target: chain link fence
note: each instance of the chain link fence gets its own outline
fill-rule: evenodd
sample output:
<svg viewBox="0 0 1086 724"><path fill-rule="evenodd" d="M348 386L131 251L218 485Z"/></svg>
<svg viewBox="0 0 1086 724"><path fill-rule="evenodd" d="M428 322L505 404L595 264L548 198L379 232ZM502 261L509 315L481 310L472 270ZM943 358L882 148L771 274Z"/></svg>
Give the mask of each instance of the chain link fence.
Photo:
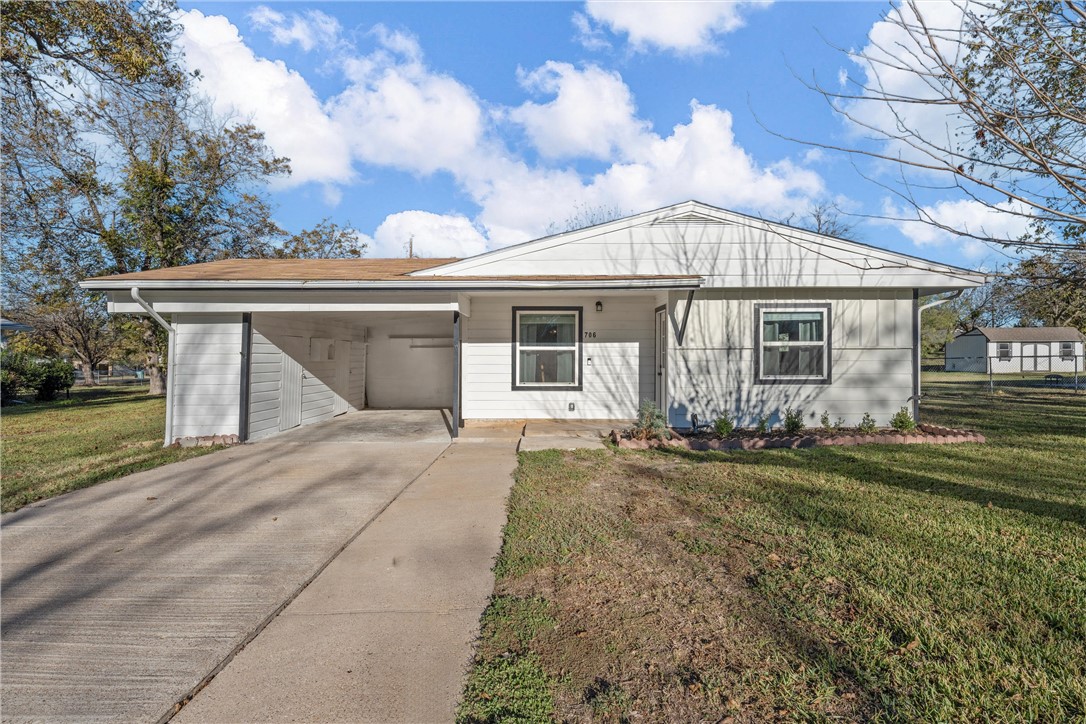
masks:
<svg viewBox="0 0 1086 724"><path fill-rule="evenodd" d="M921 381L928 391L944 386L975 386L992 392L1003 387L1033 388L1074 393L1086 392L1086 360L1083 355L1071 354L1053 354L1049 355L1021 356L996 355L992 356L922 358L921 363Z"/></svg>

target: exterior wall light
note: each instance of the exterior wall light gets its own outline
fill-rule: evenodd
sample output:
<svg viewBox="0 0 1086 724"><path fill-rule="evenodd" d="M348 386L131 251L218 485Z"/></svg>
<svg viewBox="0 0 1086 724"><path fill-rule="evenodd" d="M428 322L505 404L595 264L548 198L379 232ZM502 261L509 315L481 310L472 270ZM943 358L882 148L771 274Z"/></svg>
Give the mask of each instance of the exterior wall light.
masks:
<svg viewBox="0 0 1086 724"><path fill-rule="evenodd" d="M597 301L595 304L595 308L597 312L602 312L603 310L603 306L602 301Z"/></svg>

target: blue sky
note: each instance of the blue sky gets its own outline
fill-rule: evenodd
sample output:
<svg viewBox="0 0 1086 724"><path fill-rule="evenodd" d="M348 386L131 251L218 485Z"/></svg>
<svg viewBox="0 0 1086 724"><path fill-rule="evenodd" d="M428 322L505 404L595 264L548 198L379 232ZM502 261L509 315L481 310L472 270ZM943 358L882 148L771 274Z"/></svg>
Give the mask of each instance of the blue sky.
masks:
<svg viewBox="0 0 1086 724"><path fill-rule="evenodd" d="M462 256L534 238L583 208L605 207L635 213L691 198L772 219L801 216L814 204L828 202L857 215L893 214L902 207L886 190L860 176L849 159L784 140L763 128L820 141L888 149L865 139L796 76L837 88L846 74L863 81L870 71L840 51L894 42L893 28L880 20L891 6L883 3L594 3L181 3L182 47L218 112L255 121L277 153L291 157L294 175L270 189L281 225L295 232L327 217L356 226L368 245L367 256L402 256L408 238L426 256ZM1000 257L989 249L915 223L858 219L859 240L927 258L973 267L994 264ZM960 198L932 195L923 200L940 219L1013 234L1017 228ZM874 178L889 178L892 169L864 162L860 170ZM867 122L886 122L877 109L855 108ZM936 127L947 119L937 115L913 120ZM887 79L908 90L909 78Z"/></svg>

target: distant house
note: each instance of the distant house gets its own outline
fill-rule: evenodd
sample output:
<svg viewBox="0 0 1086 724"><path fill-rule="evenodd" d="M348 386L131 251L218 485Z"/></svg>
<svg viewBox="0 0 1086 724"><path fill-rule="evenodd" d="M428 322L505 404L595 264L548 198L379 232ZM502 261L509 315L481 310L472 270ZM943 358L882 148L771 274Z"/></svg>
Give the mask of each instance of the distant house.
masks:
<svg viewBox="0 0 1086 724"><path fill-rule="evenodd" d="M9 337L16 333L32 331L32 327L6 319L0 318L0 349L6 347Z"/></svg>
<svg viewBox="0 0 1086 724"><path fill-rule="evenodd" d="M1086 337L1074 327L1016 327L1012 328L978 327L957 337L945 346L945 370L950 371L965 371L988 372L990 360L992 374L1031 372L1068 372L1083 371L1083 359Z"/></svg>

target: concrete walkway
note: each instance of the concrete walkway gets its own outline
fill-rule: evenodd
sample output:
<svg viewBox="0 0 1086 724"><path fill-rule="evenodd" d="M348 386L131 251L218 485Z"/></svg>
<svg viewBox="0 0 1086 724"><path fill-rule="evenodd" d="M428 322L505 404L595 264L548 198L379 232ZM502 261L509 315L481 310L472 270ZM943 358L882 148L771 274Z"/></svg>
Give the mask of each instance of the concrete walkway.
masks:
<svg viewBox="0 0 1086 724"><path fill-rule="evenodd" d="M153 722L169 717L176 702L189 694L267 621L361 529L448 447L448 442L308 442L292 441L289 434L260 443L245 445L108 482L21 509L2 518L2 635L2 721ZM502 511L487 503L490 525L500 526ZM449 503L450 517L475 502ZM427 538L418 537L414 554L423 557ZM375 580L359 582L377 594L382 585ZM456 550L438 549L437 556L460 557ZM479 563L478 578L485 578L490 566ZM456 517L448 518L449 527L463 525Z"/></svg>
<svg viewBox="0 0 1086 724"><path fill-rule="evenodd" d="M480 617L493 588L492 563L500 547L506 500L516 462L516 438L484 440L451 446L373 522L199 694L172 720L177 724L203 722L450 722L462 687Z"/></svg>

